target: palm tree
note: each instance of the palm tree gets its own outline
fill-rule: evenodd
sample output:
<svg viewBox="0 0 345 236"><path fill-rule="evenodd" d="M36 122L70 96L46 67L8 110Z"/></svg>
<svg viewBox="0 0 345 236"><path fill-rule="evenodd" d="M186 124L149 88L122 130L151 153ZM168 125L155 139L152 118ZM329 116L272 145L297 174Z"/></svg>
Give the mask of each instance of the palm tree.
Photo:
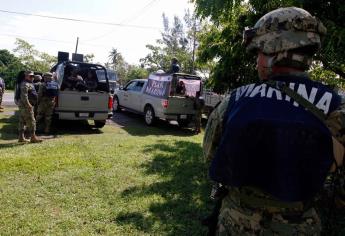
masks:
<svg viewBox="0 0 345 236"><path fill-rule="evenodd" d="M112 49L110 52L108 57L112 65L113 65L113 69L116 70L116 67L121 59L122 59L122 57L121 53L119 53L117 49L113 48Z"/></svg>

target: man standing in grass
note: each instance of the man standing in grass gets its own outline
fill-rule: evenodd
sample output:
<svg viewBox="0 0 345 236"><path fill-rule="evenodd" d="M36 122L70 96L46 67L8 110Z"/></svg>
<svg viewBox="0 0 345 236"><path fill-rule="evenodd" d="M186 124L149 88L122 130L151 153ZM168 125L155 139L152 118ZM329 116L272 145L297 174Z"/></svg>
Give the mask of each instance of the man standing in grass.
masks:
<svg viewBox="0 0 345 236"><path fill-rule="evenodd" d="M51 124L52 120L52 117L55 105L55 99L57 98L58 92L58 84L53 78L52 74L48 72L43 75L43 78L44 82L40 84L39 90L38 93L38 100L39 102L38 107L37 122L40 122L43 118L44 128L44 133L48 134L50 131Z"/></svg>
<svg viewBox="0 0 345 236"><path fill-rule="evenodd" d="M34 73L31 71L26 71L24 80L20 83L20 98L18 103L19 111L19 123L18 127L19 133L19 138L18 140L21 144L29 141L25 137L25 126L29 132L31 137L30 142L35 143L43 141L37 137L35 133L36 131L36 123L34 115L34 105L37 100L37 93L34 86L33 82L34 78Z"/></svg>
<svg viewBox="0 0 345 236"><path fill-rule="evenodd" d="M2 104L3 97L5 90L5 83L4 79L0 77L0 112L3 112L4 107L3 109Z"/></svg>

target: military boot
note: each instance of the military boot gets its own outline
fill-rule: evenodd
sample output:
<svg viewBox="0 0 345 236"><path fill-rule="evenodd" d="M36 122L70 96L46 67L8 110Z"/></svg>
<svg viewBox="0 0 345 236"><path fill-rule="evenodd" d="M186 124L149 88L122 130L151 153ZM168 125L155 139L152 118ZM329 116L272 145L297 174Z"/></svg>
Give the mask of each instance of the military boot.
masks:
<svg viewBox="0 0 345 236"><path fill-rule="evenodd" d="M33 143L39 143L43 141L43 140L38 138L35 133L31 136L30 142Z"/></svg>
<svg viewBox="0 0 345 236"><path fill-rule="evenodd" d="M20 131L19 134L18 142L21 143L26 143L30 141L31 140L26 139L24 133L24 131Z"/></svg>

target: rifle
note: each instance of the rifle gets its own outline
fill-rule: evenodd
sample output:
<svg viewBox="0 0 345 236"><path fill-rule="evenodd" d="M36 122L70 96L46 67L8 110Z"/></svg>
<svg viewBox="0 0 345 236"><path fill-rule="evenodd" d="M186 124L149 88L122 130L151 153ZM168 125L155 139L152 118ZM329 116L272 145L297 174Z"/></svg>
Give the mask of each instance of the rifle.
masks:
<svg viewBox="0 0 345 236"><path fill-rule="evenodd" d="M214 236L216 233L217 226L218 220L218 216L219 216L222 204L222 201L224 198L228 193L228 189L224 186L219 183L217 183L212 186L212 190L210 196L210 197L215 203L215 205L210 215L206 217L202 220L201 224L208 227L208 231L207 236Z"/></svg>

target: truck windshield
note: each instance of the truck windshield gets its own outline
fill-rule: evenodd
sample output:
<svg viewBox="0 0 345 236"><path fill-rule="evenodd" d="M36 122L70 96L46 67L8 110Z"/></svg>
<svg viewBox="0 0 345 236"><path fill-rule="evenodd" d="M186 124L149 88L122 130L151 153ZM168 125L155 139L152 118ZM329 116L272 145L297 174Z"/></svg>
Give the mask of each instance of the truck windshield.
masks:
<svg viewBox="0 0 345 236"><path fill-rule="evenodd" d="M117 81L117 76L115 72L115 71L107 69L108 80L111 81ZM97 70L96 73L97 73L98 81L104 81L106 80L105 75L105 74L104 70Z"/></svg>

